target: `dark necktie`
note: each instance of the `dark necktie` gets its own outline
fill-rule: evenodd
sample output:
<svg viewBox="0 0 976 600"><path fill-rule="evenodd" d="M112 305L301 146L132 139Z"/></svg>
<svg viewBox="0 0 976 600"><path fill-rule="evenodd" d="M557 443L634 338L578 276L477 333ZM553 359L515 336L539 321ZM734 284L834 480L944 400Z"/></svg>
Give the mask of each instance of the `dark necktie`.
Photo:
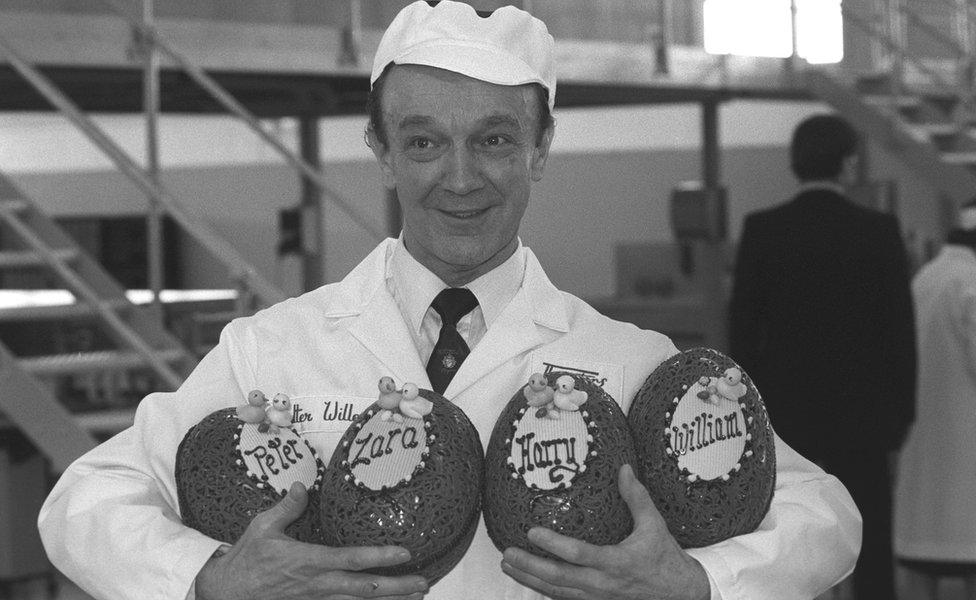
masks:
<svg viewBox="0 0 976 600"><path fill-rule="evenodd" d="M460 366L469 353L469 348L455 327L461 317L473 310L478 304L477 300L470 290L463 288L447 288L439 293L432 303L432 308L440 315L442 323L438 339L428 362L427 371L434 391L442 394Z"/></svg>

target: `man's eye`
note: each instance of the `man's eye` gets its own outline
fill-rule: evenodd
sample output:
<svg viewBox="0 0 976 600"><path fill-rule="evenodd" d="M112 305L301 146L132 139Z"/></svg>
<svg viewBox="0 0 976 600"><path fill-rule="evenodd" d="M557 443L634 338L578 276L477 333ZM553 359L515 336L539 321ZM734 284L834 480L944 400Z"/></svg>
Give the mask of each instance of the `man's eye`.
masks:
<svg viewBox="0 0 976 600"><path fill-rule="evenodd" d="M499 146L503 145L509 141L504 136L498 135L492 135L485 138L483 143L487 146Z"/></svg>
<svg viewBox="0 0 976 600"><path fill-rule="evenodd" d="M425 150L430 149L434 147L433 141L427 138L413 138L408 141L408 147L416 149Z"/></svg>

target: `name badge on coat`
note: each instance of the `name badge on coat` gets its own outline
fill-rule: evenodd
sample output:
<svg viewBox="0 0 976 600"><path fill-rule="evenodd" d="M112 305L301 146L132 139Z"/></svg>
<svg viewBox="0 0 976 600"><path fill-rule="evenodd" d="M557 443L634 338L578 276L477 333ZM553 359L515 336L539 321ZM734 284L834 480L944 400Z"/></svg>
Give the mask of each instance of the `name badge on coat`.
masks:
<svg viewBox="0 0 976 600"><path fill-rule="evenodd" d="M293 428L311 444L322 461L327 463L335 447L355 417L376 401L376 397L361 397L337 395L300 395L291 397Z"/></svg>

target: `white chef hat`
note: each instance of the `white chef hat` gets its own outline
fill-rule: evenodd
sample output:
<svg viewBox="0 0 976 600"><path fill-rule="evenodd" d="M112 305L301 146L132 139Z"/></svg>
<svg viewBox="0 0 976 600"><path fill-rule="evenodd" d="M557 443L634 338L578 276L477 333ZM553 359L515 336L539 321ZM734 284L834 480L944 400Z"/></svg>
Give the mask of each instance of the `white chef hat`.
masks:
<svg viewBox="0 0 976 600"><path fill-rule="evenodd" d="M390 63L425 65L452 71L486 82L509 86L538 83L548 90L549 108L553 109L556 87L555 68L553 54L554 41L543 22L527 12L512 6L503 6L487 16L480 16L473 7L462 2L443 0L432 6L424 0L418 0L405 7L395 18L382 37L375 55L370 82L371 86Z"/></svg>

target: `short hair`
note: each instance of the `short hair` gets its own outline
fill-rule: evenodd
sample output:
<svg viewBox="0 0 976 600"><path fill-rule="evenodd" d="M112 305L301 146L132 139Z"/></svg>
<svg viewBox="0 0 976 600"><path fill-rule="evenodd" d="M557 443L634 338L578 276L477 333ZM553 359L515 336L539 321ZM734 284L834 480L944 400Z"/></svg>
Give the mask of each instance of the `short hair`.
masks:
<svg viewBox="0 0 976 600"><path fill-rule="evenodd" d="M859 136L852 126L843 118L830 114L822 114L810 117L801 122L794 131L790 149L791 167L796 176L802 181L829 179L836 179L841 172L844 159L854 154L858 150Z"/></svg>
<svg viewBox="0 0 976 600"><path fill-rule="evenodd" d="M375 81L367 97L366 108L368 116L368 122L367 127L368 131L372 131L378 141L384 146L388 146L388 136L383 122L381 101L386 77L395 63L390 63L384 69L380 75ZM538 119L535 141L536 146L541 145L546 131L553 128L555 122L548 105L549 93L545 87L537 83L529 84L535 93Z"/></svg>

